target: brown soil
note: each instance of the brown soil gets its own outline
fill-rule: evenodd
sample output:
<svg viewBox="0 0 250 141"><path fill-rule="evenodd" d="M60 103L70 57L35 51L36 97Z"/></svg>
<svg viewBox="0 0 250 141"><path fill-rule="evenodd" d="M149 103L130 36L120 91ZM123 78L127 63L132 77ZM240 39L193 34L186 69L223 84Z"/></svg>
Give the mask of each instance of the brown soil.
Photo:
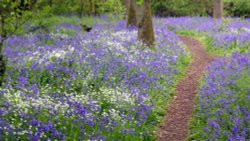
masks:
<svg viewBox="0 0 250 141"><path fill-rule="evenodd" d="M185 77L181 80L177 86L176 90L176 95L171 102L169 108L168 106L166 117L165 116L162 124L159 128L157 140L160 141L183 141L187 138L188 132L188 124L193 111L194 105L194 100L197 90L198 82L202 75L205 69L210 63L213 59L213 57L207 54L204 48L200 42L192 38L184 36L181 36L180 38L190 51L192 54L192 62L187 69L187 71Z"/></svg>

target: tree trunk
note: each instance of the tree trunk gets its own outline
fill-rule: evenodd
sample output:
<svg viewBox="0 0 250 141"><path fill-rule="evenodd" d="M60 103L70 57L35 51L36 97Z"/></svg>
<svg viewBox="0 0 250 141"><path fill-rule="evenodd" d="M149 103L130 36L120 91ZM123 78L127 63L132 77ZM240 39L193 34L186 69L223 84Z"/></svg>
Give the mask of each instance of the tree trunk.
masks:
<svg viewBox="0 0 250 141"><path fill-rule="evenodd" d="M92 1L93 0L89 0L89 15L93 15L94 13L94 5Z"/></svg>
<svg viewBox="0 0 250 141"><path fill-rule="evenodd" d="M84 13L84 4L83 0L80 0L80 18L82 18Z"/></svg>
<svg viewBox="0 0 250 141"><path fill-rule="evenodd" d="M128 8L127 12L128 18L127 17L127 22L126 26L128 27L129 26L137 26L136 13L135 8L137 7L136 2L136 0L129 0Z"/></svg>
<svg viewBox="0 0 250 141"><path fill-rule="evenodd" d="M223 0L213 0L213 17L217 19L224 17L223 16Z"/></svg>
<svg viewBox="0 0 250 141"><path fill-rule="evenodd" d="M1 18L1 27L0 42L0 88L2 85L4 80L5 68L5 64L3 54L3 43L5 39L6 35L5 28L5 22L4 18L5 19L1 13L0 12L1 16L0 14Z"/></svg>
<svg viewBox="0 0 250 141"><path fill-rule="evenodd" d="M49 6L52 7L53 3L53 1L51 0L49 0Z"/></svg>
<svg viewBox="0 0 250 141"><path fill-rule="evenodd" d="M151 5L150 0L144 0L142 4L141 5L137 5L136 10L136 16L138 31L138 39L143 41L143 42L149 46L152 46L154 39L154 35L152 19L151 10Z"/></svg>
<svg viewBox="0 0 250 141"><path fill-rule="evenodd" d="M129 6L130 0L123 0L124 5L125 5L127 11L129 8Z"/></svg>
<svg viewBox="0 0 250 141"><path fill-rule="evenodd" d="M129 7L130 0L123 0L123 4L125 5L125 12L124 19L126 19L128 15Z"/></svg>
<svg viewBox="0 0 250 141"><path fill-rule="evenodd" d="M3 43L1 40L0 47L0 87L3 85L5 73L6 67L6 65L3 54Z"/></svg>

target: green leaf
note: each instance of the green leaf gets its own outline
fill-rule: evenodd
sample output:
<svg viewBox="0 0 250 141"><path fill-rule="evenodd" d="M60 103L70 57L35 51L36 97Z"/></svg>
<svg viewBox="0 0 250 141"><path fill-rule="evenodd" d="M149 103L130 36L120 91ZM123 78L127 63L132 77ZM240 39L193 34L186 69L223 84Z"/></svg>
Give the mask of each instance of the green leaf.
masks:
<svg viewBox="0 0 250 141"><path fill-rule="evenodd" d="M140 5L143 3L143 0L136 0L136 2L139 6Z"/></svg>

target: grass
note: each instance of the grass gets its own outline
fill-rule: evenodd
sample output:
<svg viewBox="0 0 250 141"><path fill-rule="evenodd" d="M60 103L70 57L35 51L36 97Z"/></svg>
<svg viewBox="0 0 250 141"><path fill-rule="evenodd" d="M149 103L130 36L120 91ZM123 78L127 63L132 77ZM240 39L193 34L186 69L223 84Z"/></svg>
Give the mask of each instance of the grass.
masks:
<svg viewBox="0 0 250 141"><path fill-rule="evenodd" d="M95 16L85 16L81 18L80 18L77 16L71 16L67 17L63 16L52 16L41 18L34 18L32 21L32 25L42 25L48 27L50 27L62 24L66 24L75 25L84 24L90 26L94 25L95 24L103 24L112 22L116 22L120 20L119 18L116 18L112 16L106 15L108 16L97 17L99 16L93 17Z"/></svg>

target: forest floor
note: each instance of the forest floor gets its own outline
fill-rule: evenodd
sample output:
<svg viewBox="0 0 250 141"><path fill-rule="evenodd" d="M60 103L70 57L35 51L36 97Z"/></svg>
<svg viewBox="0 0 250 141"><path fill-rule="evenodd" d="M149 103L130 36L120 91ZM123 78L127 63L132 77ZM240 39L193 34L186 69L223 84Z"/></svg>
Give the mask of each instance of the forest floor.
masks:
<svg viewBox="0 0 250 141"><path fill-rule="evenodd" d="M192 63L188 66L185 77L177 84L176 90L176 94L167 109L167 113L159 129L157 140L160 141L183 141L187 138L188 134L188 124L193 112L194 106L194 102L195 96L197 92L198 82L201 78L206 68L210 63L215 58L211 56L205 51L205 47L197 40L189 37L184 36L180 36L181 41L185 44L190 51L192 55Z"/></svg>

